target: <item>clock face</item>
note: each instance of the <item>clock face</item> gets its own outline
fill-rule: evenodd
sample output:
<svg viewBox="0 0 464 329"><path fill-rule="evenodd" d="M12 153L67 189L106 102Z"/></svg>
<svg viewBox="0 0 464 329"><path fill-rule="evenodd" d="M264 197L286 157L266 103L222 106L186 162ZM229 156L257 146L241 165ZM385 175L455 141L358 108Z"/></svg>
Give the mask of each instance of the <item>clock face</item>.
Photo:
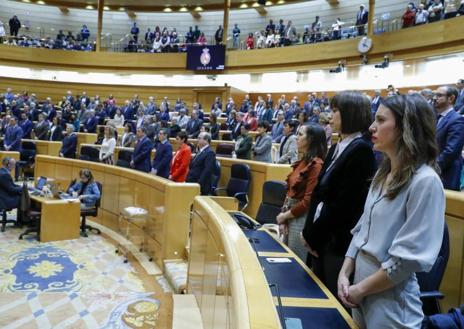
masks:
<svg viewBox="0 0 464 329"><path fill-rule="evenodd" d="M367 53L372 47L372 39L365 37L364 37L359 41L358 46L358 51L361 53Z"/></svg>

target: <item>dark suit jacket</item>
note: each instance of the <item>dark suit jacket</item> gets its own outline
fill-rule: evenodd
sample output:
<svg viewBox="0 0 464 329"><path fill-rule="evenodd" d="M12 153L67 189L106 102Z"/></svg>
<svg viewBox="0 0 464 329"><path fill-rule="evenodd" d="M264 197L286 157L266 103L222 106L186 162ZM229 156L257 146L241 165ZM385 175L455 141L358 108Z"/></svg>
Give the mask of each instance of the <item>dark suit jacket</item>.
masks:
<svg viewBox="0 0 464 329"><path fill-rule="evenodd" d="M22 187L15 185L12 178L10 174L6 168L0 168L0 209L14 209L19 207L20 200L22 192Z"/></svg>
<svg viewBox="0 0 464 329"><path fill-rule="evenodd" d="M206 149L199 153L192 159L190 163L189 170L186 182L194 182L200 184L201 191L201 195L207 195L211 193L212 186L212 182L211 178L215 168L216 156L214 152L211 147L207 147Z"/></svg>
<svg viewBox="0 0 464 329"><path fill-rule="evenodd" d="M200 132L200 128L201 128L203 122L199 119L194 119L196 120L190 119L187 124L185 130L186 128L186 132L189 136L189 138L197 138Z"/></svg>
<svg viewBox="0 0 464 329"><path fill-rule="evenodd" d="M246 136L239 140L241 141L236 141L240 143L238 149L236 147L236 154L237 158L242 159L251 159L251 150L253 142L251 137L249 135Z"/></svg>
<svg viewBox="0 0 464 329"><path fill-rule="evenodd" d="M441 176L443 184L446 189L460 190L460 179L463 165L463 161L461 153L463 149L464 141L464 117L453 111L440 120L437 126L437 140L440 152L438 159L438 163L441 170Z"/></svg>
<svg viewBox="0 0 464 329"><path fill-rule="evenodd" d="M264 109L261 114L259 118L259 122L263 122L266 121L270 124L272 124L273 112L271 109Z"/></svg>
<svg viewBox="0 0 464 329"><path fill-rule="evenodd" d="M160 142L156 148L156 151L152 166L157 171L156 175L161 177L168 178L170 173L170 167L173 155L172 152L172 145L167 140L164 144Z"/></svg>
<svg viewBox="0 0 464 329"><path fill-rule="evenodd" d="M303 232L303 236L310 246L320 254L328 248L343 257L352 239L350 231L355 225L362 214L370 183L376 169L375 160L371 144L363 138L358 138L351 142L330 168L336 145L331 146L319 176L319 181L313 192L306 222ZM317 208L320 202L324 203L318 219L312 222Z"/></svg>
<svg viewBox="0 0 464 329"><path fill-rule="evenodd" d="M122 108L122 112L124 117L126 121L129 120L133 120L134 118L134 110L132 106L130 104L129 106Z"/></svg>
<svg viewBox="0 0 464 329"><path fill-rule="evenodd" d="M91 117L93 118L88 118L84 123L84 128L87 132L88 133L96 133L97 125L98 125L98 121L97 117Z"/></svg>
<svg viewBox="0 0 464 329"><path fill-rule="evenodd" d="M23 135L23 132L21 128L17 125L13 126L15 127L7 126L4 142L5 147L6 146L10 146L9 151L20 151L21 149L21 139Z"/></svg>
<svg viewBox="0 0 464 329"><path fill-rule="evenodd" d="M458 113L463 114L464 114L464 88L458 91L459 92L458 97L455 104L455 109ZM464 5L464 4L462 5L463 7Z"/></svg>
<svg viewBox="0 0 464 329"><path fill-rule="evenodd" d="M50 139L52 141L59 141L63 140L63 129L61 125L58 125L54 131L53 132Z"/></svg>
<svg viewBox="0 0 464 329"><path fill-rule="evenodd" d="M381 102L382 102L383 98L381 97L378 98L378 100L375 96L372 100L371 105L371 111L373 118L379 107Z"/></svg>
<svg viewBox="0 0 464 329"><path fill-rule="evenodd" d="M49 125L48 121L45 120L41 122L43 123L38 122L34 130L35 137L40 140L47 140L47 137L49 129Z"/></svg>
<svg viewBox="0 0 464 329"><path fill-rule="evenodd" d="M232 132L232 138L235 140L240 136L241 132L241 127L243 124L243 122L236 122L234 126L231 128Z"/></svg>
<svg viewBox="0 0 464 329"><path fill-rule="evenodd" d="M360 12L357 12L356 25L360 25L367 24L368 20L368 12L366 9L361 16Z"/></svg>
<svg viewBox="0 0 464 329"><path fill-rule="evenodd" d="M20 122L19 121L19 126L22 128L23 132L23 138L28 139L32 138L31 137L32 127L32 122L28 119L25 120Z"/></svg>
<svg viewBox="0 0 464 329"><path fill-rule="evenodd" d="M137 142L134 151L132 155L132 160L134 163L134 169L141 171L148 172L150 171L151 167L150 155L153 148L153 144L146 136Z"/></svg>
<svg viewBox="0 0 464 329"><path fill-rule="evenodd" d="M72 134L65 136L62 142L62 146L60 152L61 153L62 153L65 158L75 158L76 156L77 142L77 135L76 133L72 133Z"/></svg>

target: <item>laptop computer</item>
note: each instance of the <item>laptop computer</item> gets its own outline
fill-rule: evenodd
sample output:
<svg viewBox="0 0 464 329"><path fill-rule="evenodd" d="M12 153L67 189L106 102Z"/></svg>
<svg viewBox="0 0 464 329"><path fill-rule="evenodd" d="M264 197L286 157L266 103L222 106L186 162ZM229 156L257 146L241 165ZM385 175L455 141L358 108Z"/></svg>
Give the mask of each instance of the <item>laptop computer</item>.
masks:
<svg viewBox="0 0 464 329"><path fill-rule="evenodd" d="M47 182L47 178L42 176L40 176L35 186L36 187L28 187L28 190L32 192L32 194L39 194L41 193L43 188L46 184Z"/></svg>

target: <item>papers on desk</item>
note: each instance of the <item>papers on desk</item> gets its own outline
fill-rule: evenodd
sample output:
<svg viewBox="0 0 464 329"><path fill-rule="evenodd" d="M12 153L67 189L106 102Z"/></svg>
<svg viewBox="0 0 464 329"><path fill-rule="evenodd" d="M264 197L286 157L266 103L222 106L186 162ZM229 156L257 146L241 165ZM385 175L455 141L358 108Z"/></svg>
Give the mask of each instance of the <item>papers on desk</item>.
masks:
<svg viewBox="0 0 464 329"><path fill-rule="evenodd" d="M303 329L303 325L302 324L301 319L297 318L285 318L285 324L287 329Z"/></svg>
<svg viewBox="0 0 464 329"><path fill-rule="evenodd" d="M281 257L283 258L278 257L280 258L266 258L266 261L269 263L290 263L293 261L289 258Z"/></svg>

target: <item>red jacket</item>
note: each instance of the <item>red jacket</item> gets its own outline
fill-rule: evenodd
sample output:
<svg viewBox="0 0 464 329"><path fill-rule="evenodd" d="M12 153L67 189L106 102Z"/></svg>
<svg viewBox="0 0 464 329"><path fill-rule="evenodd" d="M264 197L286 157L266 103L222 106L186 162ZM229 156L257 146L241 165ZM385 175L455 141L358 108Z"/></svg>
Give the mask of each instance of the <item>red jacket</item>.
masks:
<svg viewBox="0 0 464 329"><path fill-rule="evenodd" d="M174 182L185 182L188 173L191 156L191 149L188 145L183 143L174 156L172 160L171 165L170 173L171 177Z"/></svg>
<svg viewBox="0 0 464 329"><path fill-rule="evenodd" d="M403 18L403 28L405 28L413 26L415 22L415 17L416 15L414 11L408 10L404 13Z"/></svg>

